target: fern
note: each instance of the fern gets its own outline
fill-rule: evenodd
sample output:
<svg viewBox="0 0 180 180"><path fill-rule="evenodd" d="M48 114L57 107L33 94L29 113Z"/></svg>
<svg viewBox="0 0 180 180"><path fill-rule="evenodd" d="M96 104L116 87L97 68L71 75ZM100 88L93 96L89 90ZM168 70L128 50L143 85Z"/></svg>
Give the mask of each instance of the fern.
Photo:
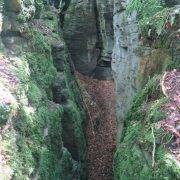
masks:
<svg viewBox="0 0 180 180"><path fill-rule="evenodd" d="M161 34L162 34L166 21L168 18L169 13L170 9L169 8L165 8L165 4L163 0L131 0L128 5L127 8L127 13L132 13L130 12L136 11L138 15L138 23L141 30L141 33L149 36L152 32L155 32L158 36Z"/></svg>

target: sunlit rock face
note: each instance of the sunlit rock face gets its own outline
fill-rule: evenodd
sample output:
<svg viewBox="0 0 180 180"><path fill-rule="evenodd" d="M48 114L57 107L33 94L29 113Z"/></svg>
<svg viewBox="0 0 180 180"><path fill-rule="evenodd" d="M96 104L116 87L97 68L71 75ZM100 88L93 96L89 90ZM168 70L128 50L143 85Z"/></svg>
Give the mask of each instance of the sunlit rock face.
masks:
<svg viewBox="0 0 180 180"><path fill-rule="evenodd" d="M118 127L119 133L119 137L120 135L122 130L123 124L123 120L128 107L136 90L136 76L138 68L139 60L139 59L134 52L138 45L138 30L136 18L136 14L135 13L131 15L127 16L125 10L127 1L121 0L115 0L114 3L114 15L113 19L114 27L114 46L112 62L112 66L114 77L114 78L116 85L116 107Z"/></svg>

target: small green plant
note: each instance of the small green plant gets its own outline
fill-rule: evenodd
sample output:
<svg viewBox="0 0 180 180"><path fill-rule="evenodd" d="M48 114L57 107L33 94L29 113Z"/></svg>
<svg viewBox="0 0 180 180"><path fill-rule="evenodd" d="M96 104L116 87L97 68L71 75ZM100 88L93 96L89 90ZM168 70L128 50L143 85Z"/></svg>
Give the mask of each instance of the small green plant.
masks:
<svg viewBox="0 0 180 180"><path fill-rule="evenodd" d="M164 31L166 27L166 23L169 19L171 8L166 8L165 5L164 1L160 0L131 0L128 5L127 8L127 13L130 13L136 10L138 18L138 23L141 30L141 34L146 35L144 36L149 36L154 33L156 33L158 36L162 34ZM174 23L174 19L173 17L170 21L170 26Z"/></svg>
<svg viewBox="0 0 180 180"><path fill-rule="evenodd" d="M149 80L146 86L139 92L138 92L133 101L125 121L126 123L124 132L124 136L121 141L118 145L117 150L115 154L114 165L114 179L118 180L121 179L125 180L134 179L173 179L179 179L180 175L179 167L175 164L173 159L171 155L165 150L164 145L170 142L172 138L172 135L165 132L161 129L155 128L155 124L163 119L165 115L161 106L166 102L166 98L161 96L159 92L159 88L157 84L159 78L158 76Z"/></svg>
<svg viewBox="0 0 180 180"><path fill-rule="evenodd" d="M43 2L43 0L35 0L35 7L36 9L35 14L35 18L39 19L41 17L41 13L44 7Z"/></svg>
<svg viewBox="0 0 180 180"><path fill-rule="evenodd" d="M142 107L145 100L146 100L146 103L154 98L154 96L159 96L160 94L160 87L158 85L159 78L160 77L156 76L151 79L150 79L144 88L136 94L131 106L127 114L127 119L126 123L127 123L133 119L134 120L140 121L144 119L146 114Z"/></svg>
<svg viewBox="0 0 180 180"><path fill-rule="evenodd" d="M29 27L27 31L27 34L26 35L29 40L31 39L32 40L31 44L32 42L31 47L32 45L32 50L37 52L42 53L50 54L51 50L50 44L49 43L45 37L44 37L43 33L39 31L33 27Z"/></svg>
<svg viewBox="0 0 180 180"><path fill-rule="evenodd" d="M33 53L27 53L26 56L27 60L28 60L31 72L31 78L35 80L38 83L39 87L44 87L42 88L48 90L48 86L49 88L52 84L56 75L56 70L53 65L52 57L45 54Z"/></svg>

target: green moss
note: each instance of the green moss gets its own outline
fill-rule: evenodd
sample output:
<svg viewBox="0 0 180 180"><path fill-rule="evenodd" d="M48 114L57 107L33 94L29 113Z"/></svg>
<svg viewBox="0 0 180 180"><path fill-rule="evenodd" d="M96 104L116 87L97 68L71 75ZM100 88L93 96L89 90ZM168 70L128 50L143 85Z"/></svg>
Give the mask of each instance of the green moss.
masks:
<svg viewBox="0 0 180 180"><path fill-rule="evenodd" d="M5 124L8 120L12 109L12 107L6 104L2 103L0 103L0 125L1 125Z"/></svg>
<svg viewBox="0 0 180 180"><path fill-rule="evenodd" d="M42 87L47 90L52 84L56 76L56 70L54 66L53 65L52 57L50 56L46 56L46 54L40 54L36 52L32 52L34 53L28 53L27 52L26 57L29 63L31 74L31 78L36 81L39 86Z"/></svg>
<svg viewBox="0 0 180 180"><path fill-rule="evenodd" d="M40 104L42 100L43 94L42 96L42 92L36 84L37 83L35 83L31 81L30 81L28 85L28 98L31 104L32 103L34 105L36 105L38 107Z"/></svg>
<svg viewBox="0 0 180 180"><path fill-rule="evenodd" d="M31 52L27 51L29 52L25 53L24 58L27 59L28 62L30 67L31 73L31 79L36 82L41 89L45 89L47 91L52 84L56 76L56 70L53 64L53 62L51 54L51 47L50 43L44 36L41 32L39 32L33 28L29 28L27 37L31 39Z"/></svg>
<svg viewBox="0 0 180 180"><path fill-rule="evenodd" d="M38 167L43 168L47 168L46 171L52 174L57 163L55 163L58 158L59 160L62 154L61 151L62 147L61 134L61 124L62 108L60 107L53 110L49 112L48 107L44 102L36 111L29 107L22 106L19 112L18 119L13 123L16 131L20 135L16 141L15 145L16 155L12 155L15 148L10 148L6 146L8 150L7 154L11 157L9 162L12 167L14 171L14 177L18 176L26 178L30 176L34 171ZM42 152L44 152L44 148L48 149L50 158L47 163L51 164L51 169L49 172L49 167L45 166L46 167L41 167L41 162L45 160L41 160ZM43 129L46 125L49 129L49 134L47 138L44 138ZM11 137L12 139L13 134L7 137L9 138L4 139L4 142L9 142L12 147L11 141L12 143ZM38 164L40 160L40 165Z"/></svg>
<svg viewBox="0 0 180 180"><path fill-rule="evenodd" d="M167 98L161 98L163 99L159 99L154 102L150 105L149 111L147 112L147 116L146 120L149 122L153 122L151 123L157 122L165 118L165 116L164 112L160 109L162 104L164 104L166 102Z"/></svg>
<svg viewBox="0 0 180 180"><path fill-rule="evenodd" d="M167 71L168 70L180 69L180 64L179 59L175 60L170 61L167 67Z"/></svg>
<svg viewBox="0 0 180 180"><path fill-rule="evenodd" d="M159 78L158 76L153 77L155 78L150 79L144 88L137 93L127 114L126 123L127 123L133 119L139 121L143 120L145 117L146 113L146 109L143 108L142 105L146 106L147 105L142 103L146 102L151 101L151 99L158 97L160 94L160 88L158 84Z"/></svg>
<svg viewBox="0 0 180 180"><path fill-rule="evenodd" d="M70 123L73 124L74 134L76 141L76 143L79 148L78 147L79 153L84 152L86 151L82 150L85 148L85 141L86 140L82 139L83 135L83 131L82 126L83 119L81 114L80 111L77 106L73 101L69 101L68 103L67 110L68 116L73 122Z"/></svg>
<svg viewBox="0 0 180 180"><path fill-rule="evenodd" d="M16 20L20 23L24 23L30 20L34 15L35 11L35 7L34 0L11 0L9 3L9 0L8 0L7 4L8 4L10 8L7 9L13 12L14 12L18 13L16 15Z"/></svg>
<svg viewBox="0 0 180 180"><path fill-rule="evenodd" d="M27 61L24 57L16 57L11 59L13 60L11 61L14 61L15 66L12 70L13 73L17 76L21 83L21 84L25 85L27 82L28 84L30 72L29 65Z"/></svg>
<svg viewBox="0 0 180 180"><path fill-rule="evenodd" d="M5 87L1 81L0 83L0 126L4 125L12 118L18 107L16 99L14 98L12 94L6 87L6 85Z"/></svg>
<svg viewBox="0 0 180 180"><path fill-rule="evenodd" d="M154 77L155 74L160 74L166 70L167 66L170 61L171 57L170 57L168 49L161 49L163 48L158 49L148 50L140 46L140 51L142 51L146 52L145 54L141 54L140 60L137 77L137 81L142 88L146 83L147 83L150 78Z"/></svg>
<svg viewBox="0 0 180 180"><path fill-rule="evenodd" d="M61 121L62 111L63 113L62 107L60 107L55 110L56 111L48 112L48 117L47 114L48 109L44 108L40 108L41 116L42 119L44 119L46 126L47 129L48 127L48 135L45 140L47 145L42 148L40 152L41 152L39 164L39 170L41 179L56 179L60 176L59 173L60 171L58 167L59 166L59 162L62 156L62 138Z"/></svg>
<svg viewBox="0 0 180 180"><path fill-rule="evenodd" d="M41 178L44 179L50 179L51 177L51 172L49 172L49 169L53 169L54 168L53 165L52 158L53 160L53 155L47 148L43 147L41 151L41 153L39 165L40 169L39 168Z"/></svg>
<svg viewBox="0 0 180 180"><path fill-rule="evenodd" d="M69 65L67 61L65 65L64 63L64 71L65 79L65 83L68 93L69 99L66 107L65 108L65 109L67 113L68 123L72 124L74 131L74 135L78 149L79 153L79 158L83 161L85 158L85 153L86 149L84 136L83 133L83 123L85 119L85 114L81 106L80 107L80 103L76 103L81 101L81 99L80 99L77 85L75 81L71 75ZM68 53L64 53L66 54L66 57L64 58L68 59ZM70 121L72 122L69 122Z"/></svg>
<svg viewBox="0 0 180 180"><path fill-rule="evenodd" d="M44 11L42 15L42 19L44 20L44 23L46 26L47 27L53 32L55 33L51 34L51 36L55 36L54 35L58 38L56 39L59 39L58 30L58 21L57 17L52 13L54 12L48 11Z"/></svg>
<svg viewBox="0 0 180 180"><path fill-rule="evenodd" d="M33 178L38 176L38 179L73 179L75 173L78 179L82 173L84 173L81 167L85 158L85 141L83 131L82 123L84 119L84 114L81 106L77 105L79 100L77 93L78 93L76 85L70 71L68 61L68 54L67 50L62 53L64 63L64 67L61 78L64 91L60 93L67 92L68 102L66 108L52 102L52 86L57 75L57 71L53 64L53 58L51 52L52 44L61 40L57 32L58 26L56 16L48 11L41 13L42 4L41 0L35 0L36 11L35 17L37 18L41 17L42 26L48 30L48 34L44 34L39 27L33 24L33 26L27 23L23 34L28 42L26 46L22 46L21 44L17 44L16 48L18 48L19 56L12 58L13 67L12 71L18 79L18 84L12 95L17 99L18 109L17 107L10 111L7 111L3 106L2 113L7 114L4 118L3 125L8 122L10 122L10 128L0 137L6 158L7 162L7 166L10 170L9 174L10 178L6 174L7 179L17 179L21 180ZM73 128L73 134L77 147L79 162L74 161L68 149L63 148L62 129L62 121L66 120ZM18 23L20 23L29 20L29 12L27 17ZM65 109L68 112L66 118L64 114ZM26 0L22 3L29 3ZM21 16L21 12L17 18ZM27 4L28 6L32 4Z"/></svg>
<svg viewBox="0 0 180 180"><path fill-rule="evenodd" d="M19 160L18 148L16 142L16 131L15 133L14 129L8 129L4 132L6 133L1 134L1 147L3 147L3 152L6 153L7 162L8 170L9 170L8 172L4 172L5 180L8 176L12 177L13 176L11 175L16 176L17 173L18 174L22 175L22 173L18 170L22 168L22 165L20 161ZM8 155L8 159L7 157Z"/></svg>
<svg viewBox="0 0 180 180"><path fill-rule="evenodd" d="M115 174L115 177L113 177L117 180L125 180L136 179L134 180L143 179L149 179L151 175L151 171L145 158L144 157L143 153L139 147L135 145L126 144L122 144L122 145L117 151L115 155L115 164L118 164L118 166L115 166L114 170ZM121 165L120 163L121 161ZM126 147L127 146L129 147ZM127 150L128 149L130 150Z"/></svg>
<svg viewBox="0 0 180 180"><path fill-rule="evenodd" d="M39 31L33 27L30 27L27 32L26 36L31 40L31 44L32 50L33 50L38 53L44 53L50 55L51 49L51 47L49 43L42 33L42 32Z"/></svg>
<svg viewBox="0 0 180 180"><path fill-rule="evenodd" d="M35 7L36 9L35 14L35 18L38 19L41 17L41 14L44 7L43 2L43 0L35 0Z"/></svg>
<svg viewBox="0 0 180 180"><path fill-rule="evenodd" d="M79 168L78 170L79 166L78 168L78 163L73 160L70 153L66 150L68 149L63 148L63 153L62 158L60 162L60 167L59 165L60 169L60 174L59 178L62 179L66 180L73 179L75 174L78 174ZM72 173L69 173L70 172Z"/></svg>
<svg viewBox="0 0 180 180"><path fill-rule="evenodd" d="M171 141L169 140L173 137L159 129L155 129L154 124L160 120L164 119L164 112L162 112L161 107L166 101L166 98L162 98L160 94L160 89L157 85L158 78L156 77L149 80L146 86L142 90L138 92L134 99L131 107L126 119L126 124L124 132L124 136L121 142L118 146L115 156L114 167L114 171L115 179L119 180L124 179L162 179L167 179L169 180L178 179L180 175L180 170L171 156L165 149L161 144L166 144ZM154 141L156 142L155 155L154 159L155 163L155 167L152 167L153 157L152 159L152 154L154 146ZM151 131L153 127L153 132Z"/></svg>

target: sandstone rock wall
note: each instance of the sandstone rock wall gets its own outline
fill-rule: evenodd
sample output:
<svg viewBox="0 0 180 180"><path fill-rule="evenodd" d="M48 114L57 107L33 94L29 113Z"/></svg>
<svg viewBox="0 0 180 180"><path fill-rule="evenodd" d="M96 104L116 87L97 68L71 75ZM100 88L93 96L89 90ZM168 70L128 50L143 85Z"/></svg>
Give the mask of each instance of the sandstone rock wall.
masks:
<svg viewBox="0 0 180 180"><path fill-rule="evenodd" d="M123 119L127 108L135 91L136 87L135 82L136 78L136 74L138 67L138 63L139 59L134 52L138 45L138 31L136 19L136 15L126 16L125 11L125 5L124 1L112 0L107 0L99 1L101 0L87 1L89 0L82 1L72 0L65 14L63 25L63 29L65 40L67 43L70 53L72 59L75 65L76 69L82 73L87 74L92 74L96 72L96 65L103 65L103 62L112 61L112 67L114 74L114 79L116 83L117 103L117 116L118 122Z"/></svg>
<svg viewBox="0 0 180 180"><path fill-rule="evenodd" d="M138 30L136 18L136 14L135 13L131 15L127 16L125 10L127 1L123 1L115 0L114 3L114 15L113 19L114 27L114 47L113 52L112 67L114 75L114 79L116 84L116 109L119 135L120 137L123 126L123 121L129 105L136 90L136 77L138 68L139 60L139 59L135 53L135 49L137 48L138 44Z"/></svg>
<svg viewBox="0 0 180 180"><path fill-rule="evenodd" d="M71 57L74 63L76 68L81 72L86 74L90 74L96 66L98 57L99 57L100 52L98 48L97 49L98 37L95 13L95 1L89 0L80 1L76 0L72 0L68 9L65 14L64 22L63 23L64 37L71 55Z"/></svg>
<svg viewBox="0 0 180 180"><path fill-rule="evenodd" d="M97 64L101 64L101 61L111 61L111 58L113 46L113 0L102 0L104 1L96 0L86 0L84 1L72 0L65 14L63 24L63 29L65 40L66 41L73 61L77 70L85 74L91 74L95 68Z"/></svg>
<svg viewBox="0 0 180 180"><path fill-rule="evenodd" d="M51 8L43 6L43 1L39 0L37 5L37 1L31 0L11 0L5 1L5 10L2 15L2 29L0 41L1 45L0 60L0 130L0 159L3 159L3 163L0 163L0 179L86 179L85 158L86 144L83 129L83 125L85 118L85 113L82 106L75 80L71 74L69 54L64 41L58 34L58 19L55 12L52 12ZM36 20L36 13L40 14ZM39 9L36 7L43 7Z"/></svg>
<svg viewBox="0 0 180 180"><path fill-rule="evenodd" d="M99 32L100 33L99 35L101 39L100 38L101 44L101 48L100 46L101 52L100 57L99 62L100 60L100 64L104 62L101 61L111 61L112 57L112 53L114 41L113 33L113 6L114 8L113 0L96 0L97 11L98 19L97 17Z"/></svg>

